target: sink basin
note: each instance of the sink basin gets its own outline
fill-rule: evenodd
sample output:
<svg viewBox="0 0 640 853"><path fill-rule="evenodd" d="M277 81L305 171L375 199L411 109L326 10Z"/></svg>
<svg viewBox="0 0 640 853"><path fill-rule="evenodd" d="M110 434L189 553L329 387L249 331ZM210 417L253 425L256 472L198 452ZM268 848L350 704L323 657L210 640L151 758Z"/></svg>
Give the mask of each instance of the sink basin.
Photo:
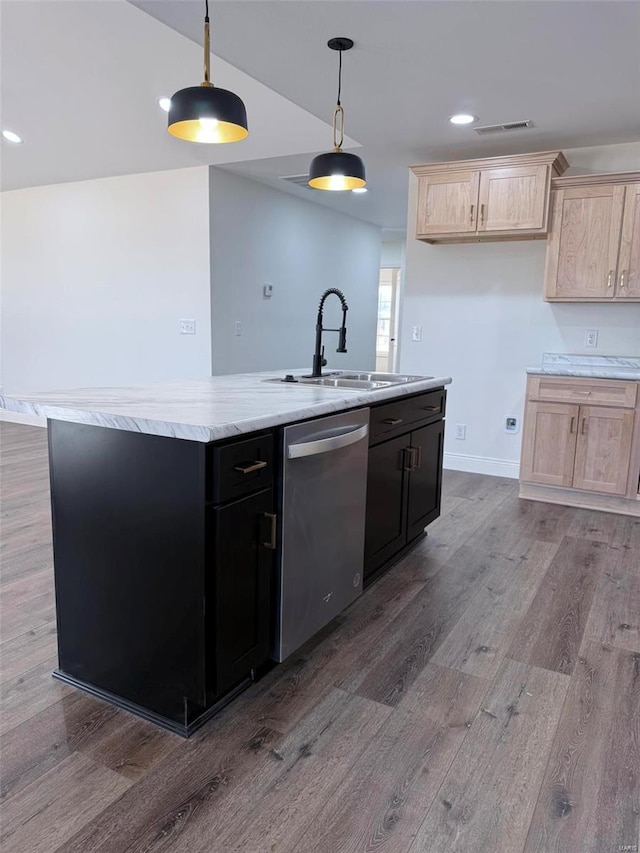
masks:
<svg viewBox="0 0 640 853"><path fill-rule="evenodd" d="M332 377L332 376L313 378L298 378L299 384L305 384L328 387L333 387L358 390L372 390L378 388L385 387L391 384L389 381L378 381L367 379L361 379L358 374L355 375Z"/></svg>
<svg viewBox="0 0 640 853"><path fill-rule="evenodd" d="M312 377L296 376L294 384L299 384L357 390L375 390L394 385L404 384L434 378L429 376L402 374L366 372L332 371L320 377ZM262 380L268 382L277 382L286 384L282 378Z"/></svg>
<svg viewBox="0 0 640 853"><path fill-rule="evenodd" d="M429 376L368 372L344 372L340 371L340 378L344 379L360 381L370 381L379 382L385 384L400 384L434 378Z"/></svg>

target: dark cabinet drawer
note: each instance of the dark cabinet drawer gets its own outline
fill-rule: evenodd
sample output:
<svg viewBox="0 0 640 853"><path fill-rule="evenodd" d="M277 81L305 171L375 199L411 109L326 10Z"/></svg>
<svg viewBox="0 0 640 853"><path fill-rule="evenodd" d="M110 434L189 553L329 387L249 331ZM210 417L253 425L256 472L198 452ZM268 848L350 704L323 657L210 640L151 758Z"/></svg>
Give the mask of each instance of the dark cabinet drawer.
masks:
<svg viewBox="0 0 640 853"><path fill-rule="evenodd" d="M210 465L209 490L208 499L216 503L224 503L270 486L273 480L273 436L270 433L225 445L213 447Z"/></svg>
<svg viewBox="0 0 640 853"><path fill-rule="evenodd" d="M400 434L408 432L422 422L427 423L432 420L443 418L445 411L446 393L443 389L397 400L391 403L371 408L370 421L370 443L374 444L395 434Z"/></svg>

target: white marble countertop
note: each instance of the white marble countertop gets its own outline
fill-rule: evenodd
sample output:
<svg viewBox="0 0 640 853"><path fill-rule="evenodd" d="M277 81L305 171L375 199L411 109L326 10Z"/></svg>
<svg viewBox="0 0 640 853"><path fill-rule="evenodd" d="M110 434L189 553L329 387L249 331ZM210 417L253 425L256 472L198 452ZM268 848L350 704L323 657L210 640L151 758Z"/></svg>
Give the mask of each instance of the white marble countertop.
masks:
<svg viewBox="0 0 640 853"><path fill-rule="evenodd" d="M217 376L201 379L123 387L87 388L24 394L0 395L0 409L73 422L202 442L208 442L347 409L367 406L371 404L448 385L452 381L450 377L427 377L423 380L364 391L348 389L264 381L273 378L282 378L285 373L304 374L303 370Z"/></svg>
<svg viewBox="0 0 640 853"><path fill-rule="evenodd" d="M604 378L633 380L640 381L640 357L603 356L544 353L541 366L527 368L527 374L537 374L594 378Z"/></svg>

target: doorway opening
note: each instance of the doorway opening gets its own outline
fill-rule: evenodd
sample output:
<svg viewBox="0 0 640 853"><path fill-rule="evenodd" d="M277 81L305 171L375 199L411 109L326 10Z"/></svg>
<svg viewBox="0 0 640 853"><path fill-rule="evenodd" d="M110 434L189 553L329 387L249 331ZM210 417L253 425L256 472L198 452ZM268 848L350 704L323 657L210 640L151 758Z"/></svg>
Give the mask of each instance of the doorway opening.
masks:
<svg viewBox="0 0 640 853"><path fill-rule="evenodd" d="M401 269L394 267L380 269L378 300L377 331L376 344L376 372L396 372L397 317L398 313L397 308Z"/></svg>

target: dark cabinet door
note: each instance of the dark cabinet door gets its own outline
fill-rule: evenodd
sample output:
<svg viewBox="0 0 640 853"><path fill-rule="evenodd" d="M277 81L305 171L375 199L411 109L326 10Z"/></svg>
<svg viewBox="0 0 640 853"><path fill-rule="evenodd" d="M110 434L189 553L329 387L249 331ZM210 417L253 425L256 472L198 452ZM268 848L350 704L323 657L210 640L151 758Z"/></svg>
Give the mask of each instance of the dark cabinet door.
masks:
<svg viewBox="0 0 640 853"><path fill-rule="evenodd" d="M421 533L428 524L440 515L443 451L444 421L439 421L411 433L411 446L412 468L409 478L407 513L407 541L410 541Z"/></svg>
<svg viewBox="0 0 640 853"><path fill-rule="evenodd" d="M207 604L208 649L215 655L215 674L209 672L215 686L214 691L219 696L247 677L252 669L264 663L269 657L271 594L273 563L271 546L271 514L273 510L273 496L271 488L251 496L212 510L214 519L213 532L215 559L208 569L213 575L208 586L209 590L214 589L213 602Z"/></svg>
<svg viewBox="0 0 640 853"><path fill-rule="evenodd" d="M371 447L369 452L367 494L364 579L370 576L402 547L406 540L406 530L405 511L408 476L409 455L410 435L405 435Z"/></svg>

